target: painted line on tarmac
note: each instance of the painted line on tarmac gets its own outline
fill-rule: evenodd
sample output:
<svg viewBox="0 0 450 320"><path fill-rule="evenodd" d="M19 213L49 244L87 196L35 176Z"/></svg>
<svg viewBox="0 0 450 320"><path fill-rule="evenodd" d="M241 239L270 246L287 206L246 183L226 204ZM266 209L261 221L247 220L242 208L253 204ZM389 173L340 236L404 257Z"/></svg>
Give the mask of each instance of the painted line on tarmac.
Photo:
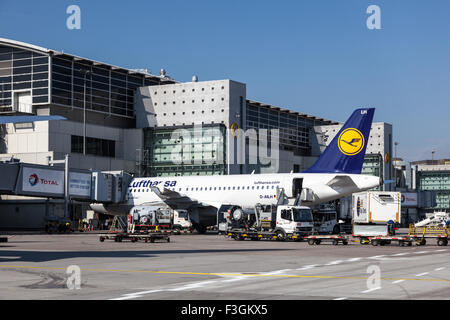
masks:
<svg viewBox="0 0 450 320"><path fill-rule="evenodd" d="M393 281L392 284L396 284L406 281L404 280L395 280L397 281Z"/></svg>
<svg viewBox="0 0 450 320"><path fill-rule="evenodd" d="M366 280L370 277L364 276L336 276L314 275L271 274L265 273L255 274L233 273L224 273L202 272L167 271L149 270L130 270L108 269L81 268L81 271L102 272L142 273L153 274L187 275L223 276L234 277L243 277L247 278L256 277L265 278L263 277L271 278L289 278L324 279L361 279ZM66 268L58 267L40 267L28 266L6 265L0 265L0 268L7 269L26 269L49 270L66 270ZM450 279L415 278L390 278L386 277L379 280L396 281L394 280L417 281L440 282L450 282Z"/></svg>
<svg viewBox="0 0 450 320"><path fill-rule="evenodd" d="M377 287L375 288L370 289L360 292L363 293L369 293L374 291L382 289L380 288L382 287Z"/></svg>

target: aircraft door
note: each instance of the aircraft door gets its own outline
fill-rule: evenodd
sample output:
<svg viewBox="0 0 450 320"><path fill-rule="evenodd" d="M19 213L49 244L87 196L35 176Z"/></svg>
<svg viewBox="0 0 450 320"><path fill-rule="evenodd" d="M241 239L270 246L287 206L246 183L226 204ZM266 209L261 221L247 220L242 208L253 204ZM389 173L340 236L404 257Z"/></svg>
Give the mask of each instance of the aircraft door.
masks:
<svg viewBox="0 0 450 320"><path fill-rule="evenodd" d="M295 198L296 198L301 195L302 188L303 178L295 178L293 179L292 188L292 197Z"/></svg>

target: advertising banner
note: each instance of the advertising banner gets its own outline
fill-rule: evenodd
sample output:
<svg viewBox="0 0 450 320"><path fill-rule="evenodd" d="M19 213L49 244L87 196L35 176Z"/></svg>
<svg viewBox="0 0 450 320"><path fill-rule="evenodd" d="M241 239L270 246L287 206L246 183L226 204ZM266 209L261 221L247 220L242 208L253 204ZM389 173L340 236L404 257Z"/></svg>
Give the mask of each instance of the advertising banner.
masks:
<svg viewBox="0 0 450 320"><path fill-rule="evenodd" d="M56 170L42 169L30 167L23 167L22 188L22 192L32 192L39 194L53 196L64 196L64 170ZM75 197L90 198L91 188L91 174L89 173L70 172L69 179L69 192L70 196Z"/></svg>
<svg viewBox="0 0 450 320"><path fill-rule="evenodd" d="M24 192L33 192L49 194L64 194L64 172L62 171L51 170L34 168L28 167L23 167L23 175L22 188Z"/></svg>
<svg viewBox="0 0 450 320"><path fill-rule="evenodd" d="M91 174L72 172L70 172L69 179L69 193L71 196L90 197L91 193Z"/></svg>

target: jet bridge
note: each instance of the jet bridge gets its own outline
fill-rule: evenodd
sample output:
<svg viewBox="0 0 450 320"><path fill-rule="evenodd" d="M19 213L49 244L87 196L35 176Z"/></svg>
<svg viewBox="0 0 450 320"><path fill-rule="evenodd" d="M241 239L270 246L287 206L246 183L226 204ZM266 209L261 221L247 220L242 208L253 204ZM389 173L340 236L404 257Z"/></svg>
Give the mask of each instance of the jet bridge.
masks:
<svg viewBox="0 0 450 320"><path fill-rule="evenodd" d="M40 165L26 163L10 162L0 163L0 194L5 195L13 195L48 198L61 199L65 198L65 182L64 167ZM76 169L69 169L69 187L68 194L71 199L83 202L96 202L119 203L125 201L126 191L133 176L123 171L95 171Z"/></svg>

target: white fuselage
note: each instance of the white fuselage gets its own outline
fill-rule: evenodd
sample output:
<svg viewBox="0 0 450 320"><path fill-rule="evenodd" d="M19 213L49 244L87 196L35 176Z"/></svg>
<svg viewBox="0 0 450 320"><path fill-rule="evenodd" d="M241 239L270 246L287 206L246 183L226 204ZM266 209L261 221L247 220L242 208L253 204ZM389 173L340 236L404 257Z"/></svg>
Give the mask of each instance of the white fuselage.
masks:
<svg viewBox="0 0 450 320"><path fill-rule="evenodd" d="M161 192L168 189L193 200L202 205L208 205L218 208L222 205L235 205L244 208L252 208L257 204L273 204L277 202L277 188L283 189L287 197L293 197L292 190L294 179L303 179L302 187L312 190L314 194L314 199L306 204L313 205L330 201L378 186L380 182L378 177L358 174L310 173L296 173L294 174L256 174L238 175L204 176L164 177L137 178L133 179L128 190L128 205L156 204L163 202L159 196L152 191L151 187L157 187ZM353 183L341 184L337 187L332 185L330 188L330 182L337 176L349 177Z"/></svg>

